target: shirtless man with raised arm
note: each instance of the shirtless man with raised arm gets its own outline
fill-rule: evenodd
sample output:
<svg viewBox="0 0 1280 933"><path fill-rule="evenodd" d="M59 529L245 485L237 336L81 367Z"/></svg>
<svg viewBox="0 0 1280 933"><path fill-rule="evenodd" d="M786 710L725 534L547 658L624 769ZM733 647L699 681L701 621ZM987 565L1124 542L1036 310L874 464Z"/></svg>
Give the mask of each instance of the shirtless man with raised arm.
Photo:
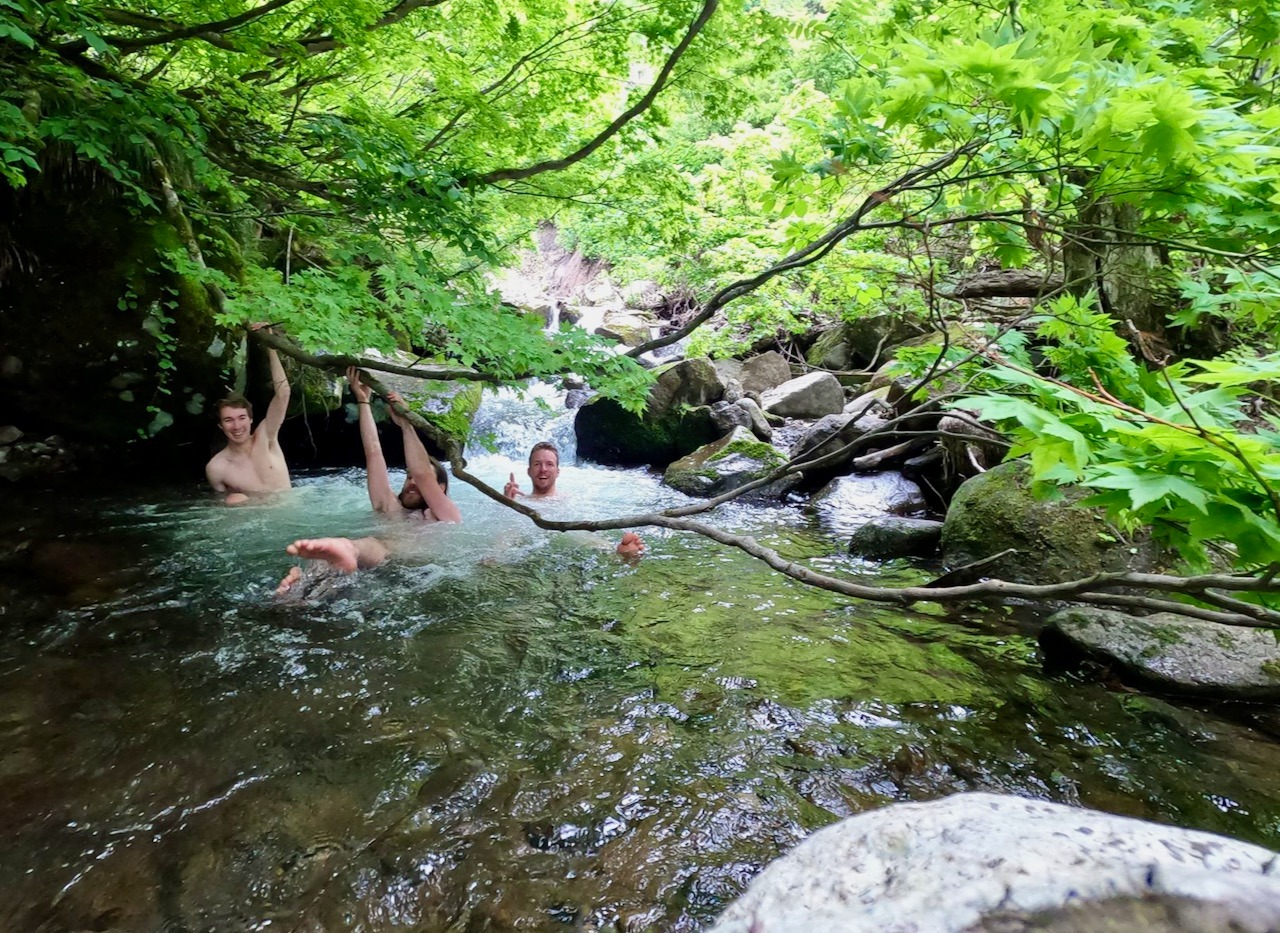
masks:
<svg viewBox="0 0 1280 933"><path fill-rule="evenodd" d="M348 381L357 403L361 436L366 459L366 482L371 505L376 512L390 517L427 522L461 523L461 512L447 495L448 477L442 467L431 459L413 425L396 408L405 402L397 392L387 393L391 419L402 431L408 478L398 494L393 491L371 407L372 390L361 382L358 368L352 367L347 370ZM385 543L374 537L357 538L332 537L317 539L299 539L285 549L293 556L322 560L345 573L376 566L386 559L390 551ZM294 567L280 584L277 593L285 593L302 575L301 568Z"/></svg>
<svg viewBox="0 0 1280 933"><path fill-rule="evenodd" d="M273 395L266 415L255 429L252 425L252 406L243 396L233 395L221 401L217 409L219 426L228 441L226 447L211 458L206 467L206 478L215 492L227 494L224 502L229 505L238 505L248 500L249 495L288 489L291 485L288 467L279 443L278 435L287 410L291 390L281 362L275 349L267 348L273 384ZM256 330L267 325L255 324L251 329Z"/></svg>
<svg viewBox="0 0 1280 933"><path fill-rule="evenodd" d="M552 497L557 494L556 483L560 472L558 450L555 445L547 441L541 441L531 448L527 471L533 490L527 497L537 499ZM638 534L627 531L616 548L617 553L625 559L634 559L642 556L646 546ZM503 493L507 498L514 499L527 496L521 491L512 471Z"/></svg>

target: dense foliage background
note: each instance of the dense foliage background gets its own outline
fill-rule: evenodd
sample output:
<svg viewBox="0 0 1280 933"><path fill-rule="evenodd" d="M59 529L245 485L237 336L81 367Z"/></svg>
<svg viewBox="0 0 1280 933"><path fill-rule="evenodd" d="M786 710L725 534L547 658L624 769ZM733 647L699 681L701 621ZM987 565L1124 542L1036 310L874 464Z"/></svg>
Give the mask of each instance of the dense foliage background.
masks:
<svg viewBox="0 0 1280 933"><path fill-rule="evenodd" d="M13 287L1 310L8 333L76 348L77 325L49 321L49 302L97 304L114 347L102 361L104 379L129 362L139 379L111 389L129 406L110 430L143 440L199 413L207 402L200 366L229 367L230 329L248 320L279 321L306 350L338 353L403 347L501 379L576 372L633 408L642 405L648 374L577 330L553 338L491 295L484 274L528 246L537 224L553 221L565 242L611 264L616 279L651 278L686 311L710 316L692 335L691 351L727 355L766 345L799 347L814 328L884 314L925 318L949 340L897 360L905 372L946 375L951 398L1009 429L1043 480L1090 484L1123 522L1156 524L1185 546L1229 539L1247 567L1280 560L1280 463L1269 389L1280 365L1274 346L1279 300L1277 155L1280 15L1268 1L1072 2L1050 5L943 2L520 2L516 0L275 0L255 6L232 0L105 4L0 0L0 273ZM107 257L92 264L92 286L69 292L65 281L88 262L75 243L94 243Z"/></svg>

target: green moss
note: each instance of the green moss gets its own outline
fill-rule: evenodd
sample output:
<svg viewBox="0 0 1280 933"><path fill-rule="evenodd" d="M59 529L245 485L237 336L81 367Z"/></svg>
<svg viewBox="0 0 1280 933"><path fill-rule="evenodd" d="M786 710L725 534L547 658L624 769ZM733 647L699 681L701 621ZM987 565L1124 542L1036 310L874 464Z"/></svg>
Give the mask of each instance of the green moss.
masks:
<svg viewBox="0 0 1280 933"><path fill-rule="evenodd" d="M1280 660L1276 659L1272 659L1263 662L1261 665L1262 672L1273 678L1280 679Z"/></svg>
<svg viewBox="0 0 1280 933"><path fill-rule="evenodd" d="M1158 643L1165 646L1180 645L1183 641L1182 633L1178 631L1175 627L1164 625L1154 625L1149 627L1148 632Z"/></svg>
<svg viewBox="0 0 1280 933"><path fill-rule="evenodd" d="M729 458L736 455L742 455L759 462L766 463L784 459L778 450L768 443L757 441L734 441L707 459L708 463Z"/></svg>
<svg viewBox="0 0 1280 933"><path fill-rule="evenodd" d="M449 382L428 384L422 393L407 399L409 407L438 428L461 441L465 441L470 436L471 424L482 400L483 386L477 382L460 383Z"/></svg>

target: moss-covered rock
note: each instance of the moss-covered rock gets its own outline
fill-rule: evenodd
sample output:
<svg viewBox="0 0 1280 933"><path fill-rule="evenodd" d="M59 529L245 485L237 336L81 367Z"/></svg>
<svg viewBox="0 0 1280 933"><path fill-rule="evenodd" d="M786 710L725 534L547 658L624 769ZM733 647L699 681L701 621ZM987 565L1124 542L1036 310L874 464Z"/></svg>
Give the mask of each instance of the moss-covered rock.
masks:
<svg viewBox="0 0 1280 933"><path fill-rule="evenodd" d="M806 353L806 361L810 366L821 369L840 371L849 369L851 365L851 341L850 332L852 325L845 323L839 323L821 332Z"/></svg>
<svg viewBox="0 0 1280 933"><path fill-rule="evenodd" d="M844 338L847 342L851 365L866 366L882 362L891 356L893 348L929 333L932 328L927 316L922 312L885 312L861 317L845 326Z"/></svg>
<svg viewBox="0 0 1280 933"><path fill-rule="evenodd" d="M471 424L480 406L483 394L483 384L473 381L451 381L425 380L389 375L382 378L388 388L398 392L403 396L409 408L429 422L452 436L464 441L469 437Z"/></svg>
<svg viewBox="0 0 1280 933"><path fill-rule="evenodd" d="M957 491L946 514L942 535L943 561L950 567L962 566L1010 549L1016 552L984 567L984 575L1015 582L1050 583L1082 578L1098 572L1156 568L1164 556L1143 536L1127 539L1107 522L1101 510L1078 505L1088 493L1076 488L1033 490L1029 466L1025 461L1011 461L966 481ZM1056 493L1053 499L1043 493Z"/></svg>
<svg viewBox="0 0 1280 933"><path fill-rule="evenodd" d="M767 475L787 461L787 457L770 444L757 440L751 431L744 427L736 427L731 433L670 464L664 474L664 483L688 495L710 497L730 491ZM794 477L778 481L759 491L757 495L773 497L783 494L795 483Z"/></svg>
<svg viewBox="0 0 1280 933"><path fill-rule="evenodd" d="M677 363L664 369L650 389L647 406L649 415L661 417L682 406L698 406L709 405L721 399L724 393L724 384L714 364L707 358L691 358Z"/></svg>

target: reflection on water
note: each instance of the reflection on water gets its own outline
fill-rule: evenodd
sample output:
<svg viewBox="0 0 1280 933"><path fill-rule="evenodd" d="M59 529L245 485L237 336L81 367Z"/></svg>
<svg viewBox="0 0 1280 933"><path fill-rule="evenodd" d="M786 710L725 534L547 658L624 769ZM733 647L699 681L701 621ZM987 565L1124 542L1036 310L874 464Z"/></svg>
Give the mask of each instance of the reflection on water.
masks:
<svg viewBox="0 0 1280 933"><path fill-rule="evenodd" d="M1207 712L1041 674L1032 640L1004 621L858 605L787 582L746 557L695 537L649 530L650 555L633 568L616 560L609 536L549 535L464 486L454 491L467 523L398 531L411 546L403 559L350 579L319 603L281 607L269 594L291 562L282 546L299 535L390 533L369 513L361 470L309 477L273 505L217 508L182 491L72 502L4 502L0 652L0 821L6 841L0 860L2 930L329 930L700 929L767 863L821 824L873 807L981 787L1082 804L1280 845L1280 806L1273 793L1280 748L1260 735ZM683 501L645 472L565 466L553 515L595 518ZM832 572L867 574L793 508L733 510L716 520ZM498 487L520 463L503 453L474 457L469 468Z"/></svg>

